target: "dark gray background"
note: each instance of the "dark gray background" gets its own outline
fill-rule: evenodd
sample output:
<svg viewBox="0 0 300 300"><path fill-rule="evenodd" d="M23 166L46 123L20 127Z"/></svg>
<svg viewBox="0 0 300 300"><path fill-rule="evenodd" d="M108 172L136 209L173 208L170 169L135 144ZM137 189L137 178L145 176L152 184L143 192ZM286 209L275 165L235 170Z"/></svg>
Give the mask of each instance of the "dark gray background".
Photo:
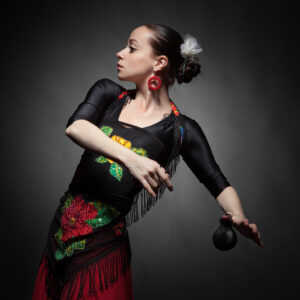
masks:
<svg viewBox="0 0 300 300"><path fill-rule="evenodd" d="M208 139L218 164L239 195L249 222L257 224L265 245L264 249L238 233L238 245L229 252L220 252L212 245L212 235L223 212L209 193L182 160L173 179L174 192L166 191L165 195L147 215L129 228L133 256L132 265L135 299L229 299L296 299L296 286L299 282L299 200L298 196L299 178L299 148L296 143L299 139L299 105L298 22L299 14L291 1L184 1L65 1L56 4L52 1L37 3L4 1L1 5L2 68L1 91L2 177L1 226L2 235L1 252L1 271L4 276L1 282L1 299L30 299L36 272L50 222L60 197L68 186L83 150L65 136L66 122L94 82L103 77L109 78L128 88L135 87L132 83L118 81L115 54L125 46L130 33L135 27L147 23L163 23L173 28L183 35L188 32L197 38L204 50L201 55L203 72L189 84L175 85L169 92L181 111L199 122Z"/></svg>

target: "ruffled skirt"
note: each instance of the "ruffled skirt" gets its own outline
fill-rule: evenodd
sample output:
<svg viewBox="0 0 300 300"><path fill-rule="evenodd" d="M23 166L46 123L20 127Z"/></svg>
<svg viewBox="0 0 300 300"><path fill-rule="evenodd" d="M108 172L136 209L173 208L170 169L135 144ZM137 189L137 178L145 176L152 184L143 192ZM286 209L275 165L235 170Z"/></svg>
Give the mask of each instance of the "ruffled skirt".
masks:
<svg viewBox="0 0 300 300"><path fill-rule="evenodd" d="M82 270L78 271L72 281L69 281L65 283L60 300L75 300L79 299L88 300L134 300L133 291L131 267L130 262L126 272L107 288L101 291L99 287L105 284L103 277L100 279L99 261L87 267L89 268L93 268L93 272L88 272ZM38 270L32 294L32 300L53 300L48 297L46 290L46 275L48 270L47 259L44 254ZM79 289L84 276L85 283L82 291ZM92 285L94 289L91 289ZM72 286L70 290L70 285Z"/></svg>

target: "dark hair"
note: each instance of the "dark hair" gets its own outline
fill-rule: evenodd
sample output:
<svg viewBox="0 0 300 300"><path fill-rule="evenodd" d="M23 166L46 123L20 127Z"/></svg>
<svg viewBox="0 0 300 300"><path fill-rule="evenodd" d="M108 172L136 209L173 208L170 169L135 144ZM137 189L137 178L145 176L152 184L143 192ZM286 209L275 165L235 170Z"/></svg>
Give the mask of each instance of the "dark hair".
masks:
<svg viewBox="0 0 300 300"><path fill-rule="evenodd" d="M197 76L200 72L201 67L199 63L193 60L187 59L185 66L184 72L183 74L184 57L182 57L181 52L180 46L184 41L180 34L176 31L169 27L165 25L157 24L146 24L142 26L144 26L148 29L152 31L154 37L150 37L148 40L153 50L154 55L166 55L169 62L166 69L162 73L162 79L163 83L167 85L167 87L174 84L176 78L178 83L180 84L184 82L187 83L191 81L193 77Z"/></svg>

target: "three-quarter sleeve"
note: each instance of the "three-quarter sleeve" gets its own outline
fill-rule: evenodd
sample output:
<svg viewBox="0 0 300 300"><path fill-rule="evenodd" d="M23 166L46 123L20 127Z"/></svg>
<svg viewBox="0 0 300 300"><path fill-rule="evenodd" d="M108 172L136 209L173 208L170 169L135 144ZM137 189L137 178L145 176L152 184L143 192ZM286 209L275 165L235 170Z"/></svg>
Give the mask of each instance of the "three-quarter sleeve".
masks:
<svg viewBox="0 0 300 300"><path fill-rule="evenodd" d="M66 128L72 124L76 120L80 119L84 119L89 121L95 125L102 117L105 111L110 104L116 99L117 95L121 93L125 88L111 80L107 78L103 78L94 83L89 90L84 100L79 104L77 108L68 120L66 126Z"/></svg>
<svg viewBox="0 0 300 300"><path fill-rule="evenodd" d="M201 183L205 185L208 190L213 196L215 199L227 186L231 186L227 179L222 172L220 168L215 159L209 144L205 135L203 131L198 122L190 118L183 114L186 130L181 149L181 155L183 159L191 170Z"/></svg>

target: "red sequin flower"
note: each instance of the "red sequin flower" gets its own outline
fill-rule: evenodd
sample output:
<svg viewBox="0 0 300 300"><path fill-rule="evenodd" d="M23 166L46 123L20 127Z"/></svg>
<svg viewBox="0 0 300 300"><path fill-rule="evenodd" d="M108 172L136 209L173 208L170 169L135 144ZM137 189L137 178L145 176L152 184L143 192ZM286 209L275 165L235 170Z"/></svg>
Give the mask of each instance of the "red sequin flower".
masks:
<svg viewBox="0 0 300 300"><path fill-rule="evenodd" d="M71 238L84 235L91 233L93 228L85 222L86 220L93 219L97 217L97 210L93 203L85 203L85 202L80 195L75 197L69 207L65 208L63 215L61 219L61 224L63 232L61 239L64 243Z"/></svg>
<svg viewBox="0 0 300 300"><path fill-rule="evenodd" d="M118 228L122 228L124 227L124 223L122 222L121 222L117 223L117 224L113 226L113 230L114 230L116 235L118 236L122 234L122 230Z"/></svg>

